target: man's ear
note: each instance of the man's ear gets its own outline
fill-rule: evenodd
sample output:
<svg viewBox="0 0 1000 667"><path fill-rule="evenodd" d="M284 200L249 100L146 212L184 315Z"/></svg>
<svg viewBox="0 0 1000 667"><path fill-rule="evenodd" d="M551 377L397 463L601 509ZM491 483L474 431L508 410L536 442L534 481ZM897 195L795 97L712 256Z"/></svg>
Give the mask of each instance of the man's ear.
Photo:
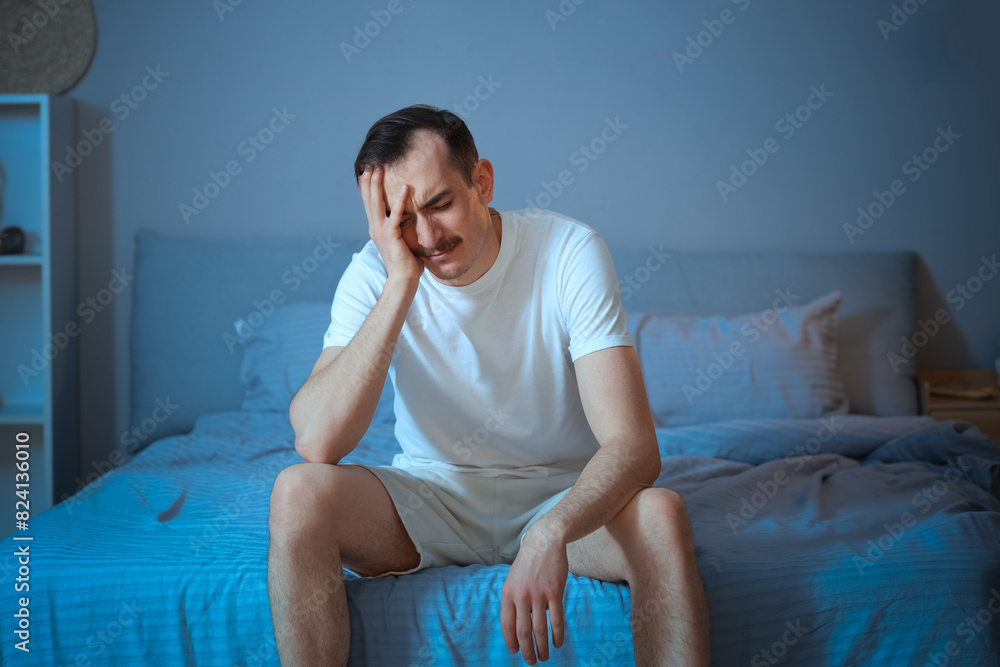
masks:
<svg viewBox="0 0 1000 667"><path fill-rule="evenodd" d="M473 170L473 183L476 189L480 203L487 206L493 199L494 172L493 167L489 160L481 158L477 163Z"/></svg>

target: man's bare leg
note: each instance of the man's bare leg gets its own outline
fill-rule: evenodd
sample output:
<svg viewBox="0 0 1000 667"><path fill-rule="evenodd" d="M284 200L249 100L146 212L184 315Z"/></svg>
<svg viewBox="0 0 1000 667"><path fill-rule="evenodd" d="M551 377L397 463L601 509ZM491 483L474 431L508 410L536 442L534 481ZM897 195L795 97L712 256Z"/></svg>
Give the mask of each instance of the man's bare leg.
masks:
<svg viewBox="0 0 1000 667"><path fill-rule="evenodd" d="M666 489L648 488L637 493L627 505L603 527L568 546L569 570L574 574L611 582L628 581L632 600L633 645L636 665L640 667L669 665L710 666L710 624L706 597L698 570L694 544L689 522L680 495Z"/></svg>
<svg viewBox="0 0 1000 667"><path fill-rule="evenodd" d="M275 482L270 500L268 568L268 594L280 663L283 667L348 664L350 629L342 566L364 575L406 570L418 566L419 556L402 523L388 492L374 474L358 466L305 463L291 466L281 472Z"/></svg>

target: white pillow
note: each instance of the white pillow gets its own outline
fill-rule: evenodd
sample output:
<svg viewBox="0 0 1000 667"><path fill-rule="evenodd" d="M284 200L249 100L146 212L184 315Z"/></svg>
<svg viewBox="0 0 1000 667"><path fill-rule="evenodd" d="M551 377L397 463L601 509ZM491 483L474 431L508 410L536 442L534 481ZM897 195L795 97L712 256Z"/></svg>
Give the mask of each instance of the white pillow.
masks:
<svg viewBox="0 0 1000 667"><path fill-rule="evenodd" d="M657 427L676 427L734 419L777 418L819 418L848 411L849 405L837 366L836 332L841 295L837 290L800 307L778 306L732 318L687 316L653 312L634 312L628 318L642 370L654 421Z"/></svg>

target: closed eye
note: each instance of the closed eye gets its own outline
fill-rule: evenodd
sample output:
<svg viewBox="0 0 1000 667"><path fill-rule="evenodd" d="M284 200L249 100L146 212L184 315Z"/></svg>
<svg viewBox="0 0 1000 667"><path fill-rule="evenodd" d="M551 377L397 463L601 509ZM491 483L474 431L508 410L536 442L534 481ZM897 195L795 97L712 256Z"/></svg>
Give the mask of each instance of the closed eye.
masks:
<svg viewBox="0 0 1000 667"><path fill-rule="evenodd" d="M443 211L447 209L451 206L453 202L448 202L433 208L434 211ZM406 218L401 221L401 227L412 223L412 218Z"/></svg>

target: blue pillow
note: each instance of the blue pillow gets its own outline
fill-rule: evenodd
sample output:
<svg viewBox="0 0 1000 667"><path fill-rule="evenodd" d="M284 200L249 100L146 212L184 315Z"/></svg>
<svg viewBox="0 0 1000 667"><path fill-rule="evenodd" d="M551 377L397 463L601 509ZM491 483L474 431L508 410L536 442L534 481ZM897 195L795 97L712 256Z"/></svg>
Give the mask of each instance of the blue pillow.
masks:
<svg viewBox="0 0 1000 667"><path fill-rule="evenodd" d="M652 312L630 312L629 320L656 427L677 427L734 419L795 418L819 418L848 412L849 404L837 365L837 325L842 293L836 290L801 307L780 305L735 317L703 317Z"/></svg>
<svg viewBox="0 0 1000 667"><path fill-rule="evenodd" d="M322 350L323 336L330 324L330 304L321 302L304 302L278 306L271 315L256 328L242 318L233 324L237 334L244 341L240 377L245 392L241 410L246 411L279 411L287 414L292 397L307 380ZM395 422L393 409L394 391L391 382L387 377L372 422Z"/></svg>

